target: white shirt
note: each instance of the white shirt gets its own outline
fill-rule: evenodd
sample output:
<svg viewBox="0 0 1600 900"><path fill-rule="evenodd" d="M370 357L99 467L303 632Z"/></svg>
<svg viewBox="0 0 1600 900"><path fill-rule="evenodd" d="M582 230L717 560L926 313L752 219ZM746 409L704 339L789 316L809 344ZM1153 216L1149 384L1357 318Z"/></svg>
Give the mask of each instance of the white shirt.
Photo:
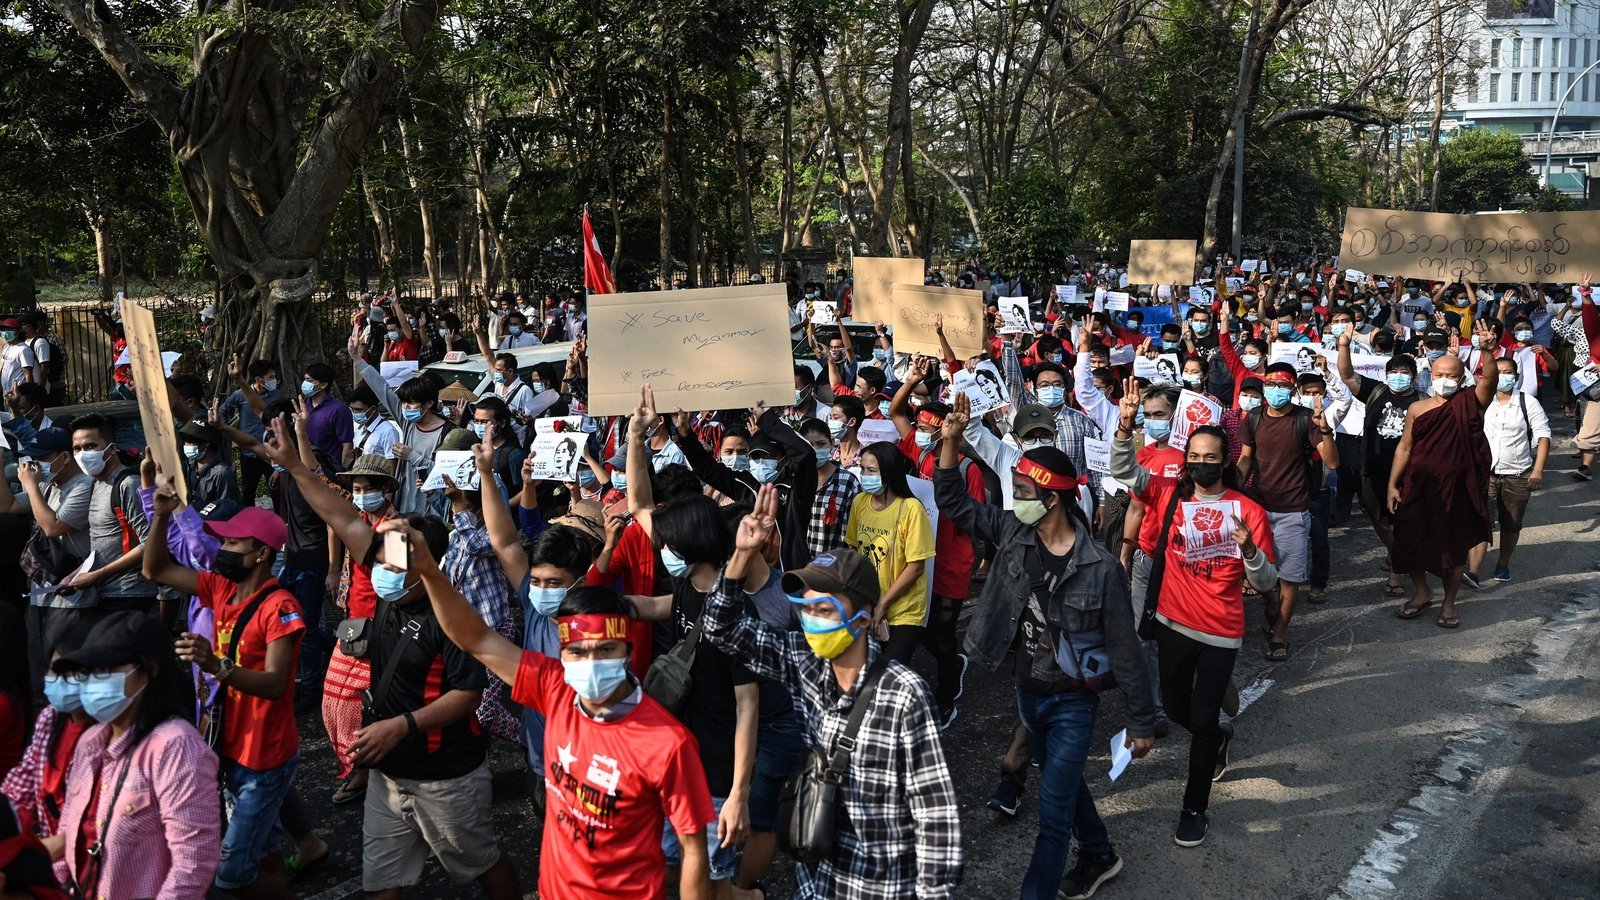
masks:
<svg viewBox="0 0 1600 900"><path fill-rule="evenodd" d="M504 401L513 414L513 426L520 441L526 439L527 426L515 420L518 413L533 418L536 409L535 402L536 396L530 385L517 378L509 384L499 384L497 375L493 389L494 395Z"/></svg>
<svg viewBox="0 0 1600 900"><path fill-rule="evenodd" d="M1514 392L1509 395L1497 393L1484 412L1484 431L1491 450L1493 474L1503 475L1520 475L1532 468L1535 457L1534 451L1540 438L1549 439L1551 434L1548 418L1541 405L1524 393Z"/></svg>
<svg viewBox="0 0 1600 900"><path fill-rule="evenodd" d="M368 454L375 454L387 457L391 457L391 447L400 441L400 433L398 427L387 419L373 413L368 425L354 424L353 444L357 455Z"/></svg>
<svg viewBox="0 0 1600 900"><path fill-rule="evenodd" d="M5 345L0 364L0 391L8 393L25 380L23 370L31 368L37 373L39 368L33 353L24 342Z"/></svg>
<svg viewBox="0 0 1600 900"><path fill-rule="evenodd" d="M506 334L500 338L499 350L508 350L517 348L538 346L542 343L539 337L524 326L523 332L518 335Z"/></svg>
<svg viewBox="0 0 1600 900"><path fill-rule="evenodd" d="M47 372L48 364L51 359L51 347L47 338L41 336L24 341L29 349L33 352L36 362L34 370L34 381L43 386L49 387Z"/></svg>

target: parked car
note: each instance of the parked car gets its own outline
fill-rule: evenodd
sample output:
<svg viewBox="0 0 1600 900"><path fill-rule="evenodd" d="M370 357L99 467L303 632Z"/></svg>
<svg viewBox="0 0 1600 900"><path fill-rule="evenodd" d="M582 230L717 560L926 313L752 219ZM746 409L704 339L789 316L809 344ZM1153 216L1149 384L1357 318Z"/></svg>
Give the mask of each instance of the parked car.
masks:
<svg viewBox="0 0 1600 900"><path fill-rule="evenodd" d="M424 367L421 371L436 373L446 387L456 381L460 381L476 394L485 395L491 390L490 363L482 354L474 353L457 362L440 362ZM507 351L516 357L519 376L526 380L536 365L564 362L570 354L574 342L568 341L515 349Z"/></svg>
<svg viewBox="0 0 1600 900"><path fill-rule="evenodd" d="M143 453L146 443L137 403L132 400L110 400L48 408L45 414L56 426L67 427L72 420L92 414L104 415L114 422L116 444L123 452L125 458L138 456Z"/></svg>

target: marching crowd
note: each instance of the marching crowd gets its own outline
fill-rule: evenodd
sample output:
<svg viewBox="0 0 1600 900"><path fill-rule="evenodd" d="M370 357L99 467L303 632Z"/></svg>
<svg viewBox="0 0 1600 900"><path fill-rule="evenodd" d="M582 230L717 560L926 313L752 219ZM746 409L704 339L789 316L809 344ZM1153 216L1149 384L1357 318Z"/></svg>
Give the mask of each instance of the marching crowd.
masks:
<svg viewBox="0 0 1600 900"><path fill-rule="evenodd" d="M1239 703L1231 675L1249 627L1262 629L1269 662L1289 659L1297 607L1326 602L1334 570L1329 531L1363 512L1382 543L1396 616L1458 628L1460 591L1511 575L1519 532L1551 458L1549 407L1578 419L1576 478L1588 481L1600 437L1600 317L1589 285L1431 283L1355 275L1318 258L1208 269L1199 286L1134 287L1106 261L1077 265L1069 291L1052 292L969 265L955 282L987 292L981 353L937 358L896 352L892 329L873 323L870 353L846 328L852 284L789 284L797 349L793 404L732 410L660 409L647 385L632 416L588 416L587 297L502 295L483 312L381 297L355 316L344 355L288 371L271 359L227 359L210 383L191 373L146 386L119 367L117 390L157 391L175 419L181 473L121 444L116 421L95 413L57 422L63 349L42 315L0 321L4 429L15 489L0 490L0 759L0 896L111 898L283 897L330 853L304 798L362 805L361 885L369 897L396 897L422 879L426 859L492 898L522 897L517 871L493 827L489 743L517 745L541 825L539 897L756 898L780 851L792 859L800 898L957 897L963 872L962 825L941 736L956 722L965 683L1006 667L1016 688L1017 716L988 807L1014 817L1036 763L1040 831L1020 883L985 888L1030 898L1087 898L1124 868L1083 775L1103 691L1121 689L1131 754L1142 756L1175 725L1189 733L1188 780L1171 805L1179 847L1206 840L1211 787L1227 771ZM451 361L472 352L489 362L485 391L423 369L388 378L392 363ZM319 784L299 771L302 732L321 727L337 759L337 780ZM515 350L571 340L566 360L523 366ZM1020 323L1000 312L1003 299L1038 296ZM574 438L553 452L535 448L547 425ZM547 451L571 478L541 477ZM932 660L928 681L910 665L921 648ZM434 461L452 451L468 460L445 473ZM828 301L842 324L812 324Z"/></svg>

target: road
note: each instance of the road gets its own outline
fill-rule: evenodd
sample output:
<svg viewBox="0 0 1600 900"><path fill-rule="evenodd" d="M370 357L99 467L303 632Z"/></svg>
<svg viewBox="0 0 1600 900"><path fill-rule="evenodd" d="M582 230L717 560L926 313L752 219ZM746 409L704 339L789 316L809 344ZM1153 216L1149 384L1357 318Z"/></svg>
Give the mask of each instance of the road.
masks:
<svg viewBox="0 0 1600 900"><path fill-rule="evenodd" d="M1252 627L1234 676L1244 698L1231 770L1213 793L1210 834L1202 848L1180 849L1172 841L1186 766L1188 736L1178 728L1114 784L1107 779L1109 736L1124 726L1121 695L1107 694L1087 776L1126 868L1097 898L1511 898L1600 896L1600 597L1597 485L1573 482L1566 448L1573 424L1561 418L1544 491L1534 496L1510 583L1464 592L1459 630L1438 629L1433 610L1410 622L1394 618L1397 602L1384 598L1380 548L1361 514L1333 534L1335 583L1322 607L1303 604L1291 628L1292 659L1276 666L1263 661L1260 634ZM1038 828L1032 786L1017 819L1002 818L985 807L1014 720L1014 692L1008 675L974 673L946 747L960 797L967 862L959 897L1014 898ZM323 870L304 877L299 890L320 900L359 896L360 808L326 806L331 763L319 720L300 722L305 745L300 783L324 820L336 856ZM501 747L495 755L496 831L532 893L537 839L517 754ZM425 882L408 897L475 896L450 884L431 862ZM772 897L788 896L792 882L781 872L769 881ZM920 655L915 665L931 674L930 659Z"/></svg>

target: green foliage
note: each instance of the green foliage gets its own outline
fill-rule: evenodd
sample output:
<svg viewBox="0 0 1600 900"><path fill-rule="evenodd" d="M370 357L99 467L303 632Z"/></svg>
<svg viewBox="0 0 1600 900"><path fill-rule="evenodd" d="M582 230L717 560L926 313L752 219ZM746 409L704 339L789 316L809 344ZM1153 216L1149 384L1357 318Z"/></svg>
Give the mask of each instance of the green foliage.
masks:
<svg viewBox="0 0 1600 900"><path fill-rule="evenodd" d="M1067 178L1036 165L995 186L983 218L983 258L989 266L1007 274L1021 274L1037 284L1054 284L1081 233L1081 218L1069 205L1071 185Z"/></svg>
<svg viewBox="0 0 1600 900"><path fill-rule="evenodd" d="M1475 129L1457 131L1441 148L1439 209L1446 212L1467 213L1503 208L1518 197L1533 194L1538 188L1538 181L1524 152L1523 143L1517 135L1508 132Z"/></svg>
<svg viewBox="0 0 1600 900"><path fill-rule="evenodd" d="M1532 200L1526 208L1527 211L1554 212L1574 211L1581 208L1580 202L1574 199L1563 192L1549 185L1545 185L1534 192Z"/></svg>

